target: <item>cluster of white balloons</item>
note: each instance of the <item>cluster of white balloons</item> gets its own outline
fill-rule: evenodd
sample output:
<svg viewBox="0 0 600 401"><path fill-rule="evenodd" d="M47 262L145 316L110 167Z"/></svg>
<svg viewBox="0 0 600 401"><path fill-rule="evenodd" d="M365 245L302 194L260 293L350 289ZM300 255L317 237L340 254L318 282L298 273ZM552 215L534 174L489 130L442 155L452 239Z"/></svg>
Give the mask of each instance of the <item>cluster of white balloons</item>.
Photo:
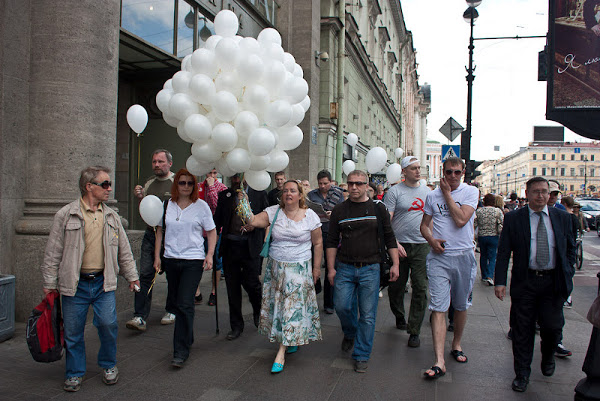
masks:
<svg viewBox="0 0 600 401"><path fill-rule="evenodd" d="M198 49L183 59L181 70L165 83L163 89L156 95L156 102L166 123L176 128L179 135L184 141L192 143L191 155L186 162L186 168L195 175L203 175L215 167L224 177L244 172L247 183L256 190L266 189L272 183L269 173L284 170L290 161L286 151L296 149L303 141L303 133L297 125L302 121L310 105L307 82L303 78L303 71L292 55L284 51L281 45L281 36L275 29L267 28L260 32L257 38L237 36L239 24L237 16L229 10L223 10L216 15L214 25L216 34L208 38L203 48Z"/></svg>

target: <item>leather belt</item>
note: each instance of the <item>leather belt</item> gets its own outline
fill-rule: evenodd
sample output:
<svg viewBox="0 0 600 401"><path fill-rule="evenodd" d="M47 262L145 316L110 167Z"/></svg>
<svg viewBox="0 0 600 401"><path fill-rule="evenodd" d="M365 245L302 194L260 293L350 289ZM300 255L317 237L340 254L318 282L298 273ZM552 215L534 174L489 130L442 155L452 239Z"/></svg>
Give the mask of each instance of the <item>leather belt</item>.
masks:
<svg viewBox="0 0 600 401"><path fill-rule="evenodd" d="M532 274L538 276L547 276L553 274L554 274L555 269L543 270L528 269L530 274Z"/></svg>
<svg viewBox="0 0 600 401"><path fill-rule="evenodd" d="M357 268L361 268L366 266L374 264L375 263L369 262L355 262L357 263L352 263L350 264Z"/></svg>
<svg viewBox="0 0 600 401"><path fill-rule="evenodd" d="M103 276L103 272L101 271L97 272L87 273L81 273L80 275L80 279L87 281L90 281L101 276Z"/></svg>

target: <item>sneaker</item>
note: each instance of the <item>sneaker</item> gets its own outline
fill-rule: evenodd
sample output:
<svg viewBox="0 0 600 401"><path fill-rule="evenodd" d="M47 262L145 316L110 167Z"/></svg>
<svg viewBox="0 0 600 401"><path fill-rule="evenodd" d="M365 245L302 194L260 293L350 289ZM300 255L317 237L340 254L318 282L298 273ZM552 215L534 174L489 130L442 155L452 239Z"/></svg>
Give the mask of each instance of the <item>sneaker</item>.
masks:
<svg viewBox="0 0 600 401"><path fill-rule="evenodd" d="M381 291L379 291L379 298L383 298L383 292Z"/></svg>
<svg viewBox="0 0 600 401"><path fill-rule="evenodd" d="M146 331L146 322L140 317L135 317L127 322L126 321L126 326L128 329L142 331L142 332Z"/></svg>
<svg viewBox="0 0 600 401"><path fill-rule="evenodd" d="M489 286L494 286L494 282L492 278L488 278L485 280Z"/></svg>
<svg viewBox="0 0 600 401"><path fill-rule="evenodd" d="M162 325L166 325L173 324L175 321L175 315L167 312L163 317L162 316L161 323Z"/></svg>
<svg viewBox="0 0 600 401"><path fill-rule="evenodd" d="M347 352L351 350L354 344L354 339L352 339L344 337L342 342L341 347L342 351Z"/></svg>
<svg viewBox="0 0 600 401"><path fill-rule="evenodd" d="M408 347L415 348L420 346L420 340L419 335L413 334L412 333L409 337L408 343Z"/></svg>
<svg viewBox="0 0 600 401"><path fill-rule="evenodd" d="M119 375L118 373L118 369L115 365L113 368L103 370L103 382L108 385L112 385L117 383Z"/></svg>
<svg viewBox="0 0 600 401"><path fill-rule="evenodd" d="M407 325L406 321L404 317L400 317L402 318L396 318L396 328L400 330L405 330L407 329Z"/></svg>
<svg viewBox="0 0 600 401"><path fill-rule="evenodd" d="M563 306L565 308L571 309L572 307L572 299L570 295L564 303Z"/></svg>
<svg viewBox="0 0 600 401"><path fill-rule="evenodd" d="M75 392L79 390L81 386L82 381L83 377L69 377L64 383L63 389L68 392Z"/></svg>
<svg viewBox="0 0 600 401"><path fill-rule="evenodd" d="M175 368L182 368L185 362L186 361L182 358L176 357L174 358L173 358L171 362L171 366Z"/></svg>
<svg viewBox="0 0 600 401"><path fill-rule="evenodd" d="M557 347L554 354L557 357L564 358L572 356L572 352L564 347L562 343L558 343Z"/></svg>
<svg viewBox="0 0 600 401"><path fill-rule="evenodd" d="M203 297L201 293L199 295L195 296L194 297L194 304L197 305L201 304L203 299Z"/></svg>
<svg viewBox="0 0 600 401"><path fill-rule="evenodd" d="M368 366L368 361L355 361L355 365L354 368L355 372L360 373L366 373Z"/></svg>
<svg viewBox="0 0 600 401"><path fill-rule="evenodd" d="M325 307L324 310L326 314L334 314L334 308L330 307Z"/></svg>
<svg viewBox="0 0 600 401"><path fill-rule="evenodd" d="M215 294L210 294L208 302L209 307L210 306L215 306L216 304L216 298Z"/></svg>

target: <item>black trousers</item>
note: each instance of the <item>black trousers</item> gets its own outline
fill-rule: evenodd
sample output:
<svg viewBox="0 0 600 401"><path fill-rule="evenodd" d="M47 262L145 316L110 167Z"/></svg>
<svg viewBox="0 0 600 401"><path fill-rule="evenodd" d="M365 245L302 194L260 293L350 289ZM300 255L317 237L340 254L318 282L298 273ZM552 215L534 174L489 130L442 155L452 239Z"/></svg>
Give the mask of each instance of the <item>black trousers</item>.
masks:
<svg viewBox="0 0 600 401"><path fill-rule="evenodd" d="M539 276L529 272L527 286L520 296L512 298L510 317L512 332L512 342L514 361L514 369L516 374L529 378L531 371L531 364L533 356L535 337L535 325L537 320L540 326L542 360L552 359L556 347L559 342L564 324L563 305L564 299L555 292L555 281L553 272L547 275Z"/></svg>
<svg viewBox="0 0 600 401"><path fill-rule="evenodd" d="M226 247L227 251L223 256L223 268L226 278L226 285L229 305L230 323L231 329L243 331L244 327L244 322L242 312L242 286L247 293L255 316L260 314L262 295L262 287L259 277L261 268L259 255L250 255L249 248L247 241L235 241L222 236L222 241L227 241Z"/></svg>
<svg viewBox="0 0 600 401"><path fill-rule="evenodd" d="M140 268L139 277L141 290L134 293L134 317L140 317L147 321L151 308L153 290L150 290L151 285L156 273L154 267L155 233L153 229L146 229L141 245L140 264ZM168 309L168 296L167 299L167 303L164 309Z"/></svg>

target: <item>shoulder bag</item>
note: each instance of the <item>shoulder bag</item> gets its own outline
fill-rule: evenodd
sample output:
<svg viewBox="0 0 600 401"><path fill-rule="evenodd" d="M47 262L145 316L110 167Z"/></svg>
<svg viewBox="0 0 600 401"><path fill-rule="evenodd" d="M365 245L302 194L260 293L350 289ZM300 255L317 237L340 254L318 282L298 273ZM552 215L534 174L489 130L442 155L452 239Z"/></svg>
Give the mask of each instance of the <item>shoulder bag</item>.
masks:
<svg viewBox="0 0 600 401"><path fill-rule="evenodd" d="M260 254L261 257L266 258L269 256L269 251L271 240L271 234L275 223L279 212L281 209L281 207L279 207L276 212L273 220L270 226L268 234L261 251Z"/></svg>

